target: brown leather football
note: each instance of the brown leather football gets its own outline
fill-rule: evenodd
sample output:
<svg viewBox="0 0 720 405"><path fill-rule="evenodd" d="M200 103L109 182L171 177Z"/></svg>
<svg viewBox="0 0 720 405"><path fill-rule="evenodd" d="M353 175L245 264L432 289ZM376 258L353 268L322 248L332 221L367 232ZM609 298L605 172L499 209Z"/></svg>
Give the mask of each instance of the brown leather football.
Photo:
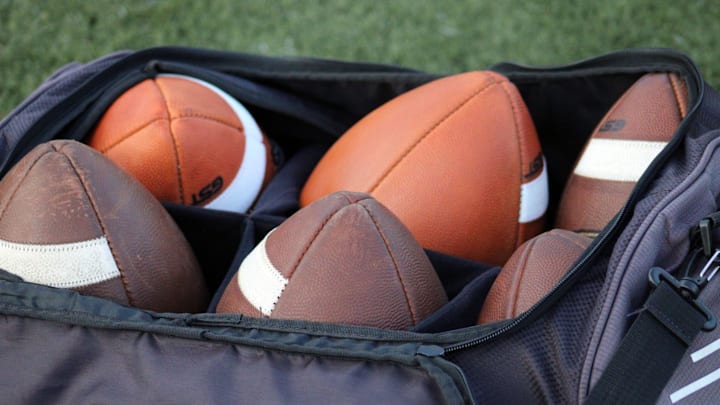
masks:
<svg viewBox="0 0 720 405"><path fill-rule="evenodd" d="M424 247L464 258L501 265L523 241L541 232L548 201L548 188L544 160L533 122L517 88L502 75L488 71L476 71L438 79L401 95L376 109L353 126L334 144L316 167L302 190L300 202L303 207L334 191L347 190L369 193L397 215Z"/></svg>
<svg viewBox="0 0 720 405"><path fill-rule="evenodd" d="M572 232L559 229L555 229L539 235L526 242L513 254L508 262L504 265L489 292L478 319L479 324L488 323L513 318L526 311L548 293L565 274L591 242L591 238Z"/></svg>
<svg viewBox="0 0 720 405"><path fill-rule="evenodd" d="M208 295L202 273L191 249L180 230L158 201L140 184L99 153L79 142L62 140L39 145L23 158L0 182L0 267L31 282L75 290L85 294L105 298L125 305L158 311L185 312L203 312L206 308Z"/></svg>
<svg viewBox="0 0 720 405"><path fill-rule="evenodd" d="M447 302L446 294L426 254L409 232L392 213L366 193L338 192L321 199L299 211L267 235L244 260L224 292L217 306L217 312L246 314L250 316L350 324L402 330L409 329Z"/></svg>
<svg viewBox="0 0 720 405"><path fill-rule="evenodd" d="M625 203L637 181L652 161L668 142L687 112L688 96L686 83L674 73L652 73L643 76L623 94L597 126L581 154L566 184L559 207L555 227L583 233L594 237L604 228Z"/></svg>

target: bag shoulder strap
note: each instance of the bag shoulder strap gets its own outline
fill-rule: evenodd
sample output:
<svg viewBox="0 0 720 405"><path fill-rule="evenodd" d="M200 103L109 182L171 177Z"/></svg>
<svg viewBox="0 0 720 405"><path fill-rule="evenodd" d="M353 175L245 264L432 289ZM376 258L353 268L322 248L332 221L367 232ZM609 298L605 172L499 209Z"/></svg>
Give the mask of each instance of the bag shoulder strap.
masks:
<svg viewBox="0 0 720 405"><path fill-rule="evenodd" d="M684 278L678 280L663 269L656 267L650 270L650 281L655 287L644 304L644 309L639 315L624 338L608 366L586 400L586 405L612 404L653 404L673 374L682 357L696 335L702 330L712 330L717 322L711 311L695 298L711 276L702 274L697 278Z"/></svg>

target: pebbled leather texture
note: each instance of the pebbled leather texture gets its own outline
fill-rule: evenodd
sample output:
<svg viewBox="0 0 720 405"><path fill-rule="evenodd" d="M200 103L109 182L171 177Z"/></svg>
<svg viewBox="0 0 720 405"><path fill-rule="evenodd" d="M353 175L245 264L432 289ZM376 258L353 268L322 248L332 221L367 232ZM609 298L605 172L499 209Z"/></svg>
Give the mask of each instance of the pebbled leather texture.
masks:
<svg viewBox="0 0 720 405"><path fill-rule="evenodd" d="M687 112L688 104L687 84L674 73L651 73L643 76L623 94L597 126L577 162L588 158L590 143L597 139L611 141L635 141L657 143L662 147L662 143L668 142ZM636 183L637 178L619 179L610 177L602 179L602 173L597 177L577 174L577 164L575 171L568 179L560 203L555 227L584 233L593 236L600 232L619 211L625 203ZM616 153L627 161L619 163L631 165L637 160L627 148L619 147Z"/></svg>
<svg viewBox="0 0 720 405"><path fill-rule="evenodd" d="M367 194L340 192L328 196L299 211L278 227L257 248L264 249L273 268L289 281L278 295L272 312L267 316L280 319L293 319L361 325L392 329L409 329L447 302L446 294L427 256L408 231L391 212ZM241 312L255 317L261 314L244 296L236 274L218 304L218 312Z"/></svg>
<svg viewBox="0 0 720 405"><path fill-rule="evenodd" d="M537 236L523 244L512 256L502 269L490 290L481 310L478 320L478 324L488 323L516 317L530 308L550 291L591 243L591 239L576 233L560 229L554 229Z"/></svg>
<svg viewBox="0 0 720 405"><path fill-rule="evenodd" d="M99 153L79 142L60 140L40 145L33 150L6 175L0 185L0 239L15 243L38 244L56 244L86 241L100 237L105 237L120 275L112 280L76 287L83 293L102 297L127 305L158 311L187 312L200 312L206 309L208 295L201 270L188 243L177 226L158 201L140 184ZM57 263L53 271L63 272L63 263Z"/></svg>
<svg viewBox="0 0 720 405"><path fill-rule="evenodd" d="M313 171L301 193L301 206L306 206L321 197L336 191L347 190L369 193L397 215L424 247L456 256L501 265L525 239L538 233L543 227L542 219L526 225L519 223L521 188L525 176L532 171L531 164L542 155L534 124L518 91L505 77L493 72L483 71L451 76L434 81L401 95L373 111L348 130L331 148Z"/></svg>

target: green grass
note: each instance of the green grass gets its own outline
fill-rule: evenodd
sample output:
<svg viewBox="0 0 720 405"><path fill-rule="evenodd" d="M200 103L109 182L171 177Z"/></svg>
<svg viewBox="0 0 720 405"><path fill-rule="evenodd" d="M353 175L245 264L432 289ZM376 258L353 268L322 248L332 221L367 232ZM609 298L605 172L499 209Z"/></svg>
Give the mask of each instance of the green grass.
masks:
<svg viewBox="0 0 720 405"><path fill-rule="evenodd" d="M686 52L696 61L712 85L720 85L720 70L715 66L720 57L720 2L712 0L696 1L611 0L606 2L461 0L452 1L388 0L294 1L290 0L182 1L136 0L122 2L100 1L52 1L0 0L0 117L4 116L57 68L70 61L88 61L118 49L135 49L160 45L181 45L231 50L271 55L297 55L400 64L432 72L448 73L480 68L505 60L536 65L546 65L564 63L612 50L631 47L670 47Z"/></svg>

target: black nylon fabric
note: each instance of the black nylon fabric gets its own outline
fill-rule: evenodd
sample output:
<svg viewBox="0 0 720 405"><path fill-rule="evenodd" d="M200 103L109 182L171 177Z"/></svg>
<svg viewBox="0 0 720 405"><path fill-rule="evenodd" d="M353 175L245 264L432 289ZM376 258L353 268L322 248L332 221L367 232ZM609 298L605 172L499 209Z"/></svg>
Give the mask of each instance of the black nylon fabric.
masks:
<svg viewBox="0 0 720 405"><path fill-rule="evenodd" d="M703 107L698 112L693 124L686 133L686 141L681 149L663 170L666 174L661 181L656 182L634 208L634 219L626 226L617 243L618 251L622 251L622 246L626 246L629 241L638 229L642 221L655 206L675 187L682 181L687 173L691 172L701 157L707 145L715 136L712 131L720 126L720 96L707 86L705 90L706 98ZM649 291L649 285L645 284L633 288L638 291L634 296L632 307L637 309L641 307ZM621 256L616 254L612 257L609 269L610 275L617 266ZM629 325L625 327L626 331Z"/></svg>
<svg viewBox="0 0 720 405"><path fill-rule="evenodd" d="M12 111L0 123L0 161L5 159L19 139L32 135L27 133L28 129L42 116L50 109L67 98L68 94L78 87L94 74L105 69L124 57L130 52L124 51L111 54L87 64L80 64L76 63L70 64L58 70L41 85L24 101Z"/></svg>
<svg viewBox="0 0 720 405"><path fill-rule="evenodd" d="M448 353L447 358L460 366L465 373L476 403L483 404L517 403L522 404L566 404L579 403L576 383L579 378L584 352L584 346L589 340L592 321L588 316L592 311L603 283L606 263L599 262L593 265L562 299L561 303L550 308L541 318L514 332L473 347Z"/></svg>
<svg viewBox="0 0 720 405"><path fill-rule="evenodd" d="M589 392L589 385L584 385L584 369L587 356L598 348L591 345L595 327L602 328L607 320L600 317L599 306L606 298L605 281L608 269L613 269L616 264L609 264L609 258L613 247L621 252L628 240L621 239L605 246L594 257L570 278L572 287L562 288L564 294L555 306L543 305L547 310L532 317L511 332L469 348L462 348L446 355L460 366L467 374L475 400L480 403L580 403ZM664 170L659 175L664 181L655 181L650 192L646 190L644 195L656 199L654 188L661 190L663 195L685 178L699 158L712 136L707 134L708 126L712 126L718 110L713 101L706 100L689 128L685 128L688 134L691 155L690 164L682 158L675 158L673 162L680 159L682 167L678 169ZM634 213L634 220L642 220L644 209L631 206L627 214ZM637 296L643 301L647 291L636 289ZM597 239L612 238L613 233L607 231ZM520 76L526 81L532 72ZM691 88L691 99L698 94ZM709 100L714 100L715 94L709 94ZM648 269L637 269L646 275ZM655 205L658 199L648 204Z"/></svg>
<svg viewBox="0 0 720 405"><path fill-rule="evenodd" d="M662 282L651 294L645 305L645 309L637 318L623 340L619 349L598 383L594 387L586 401L586 405L621 404L632 405L653 404L674 371L687 347L698 333L706 320L704 315L696 310L692 304L666 283Z"/></svg>
<svg viewBox="0 0 720 405"><path fill-rule="evenodd" d="M720 126L720 95L705 85L703 102L686 129L682 144L663 167L662 171L633 209L632 218L621 233L615 245L608 269L608 277L598 304L594 309L593 317L597 319L595 335L588 350L588 360L584 368L581 389L587 393L598 379L624 336L648 295L650 287L647 278L648 268L633 269L628 273L617 273L624 270L620 264L625 249L641 227L644 220L653 209L657 205L694 170L710 142L718 135L712 131ZM653 264L675 272L688 253L689 239L685 239L684 248L674 247L664 255L672 259L666 263L657 262ZM618 288L613 285L613 277L622 276L623 282ZM613 313L607 313L608 305L619 306ZM667 240L658 240L659 247L669 245ZM706 214L697 212L698 218Z"/></svg>
<svg viewBox="0 0 720 405"><path fill-rule="evenodd" d="M0 388L3 403L22 404L54 403L59 404L100 403L107 404L150 403L187 403L220 404L249 402L263 404L312 403L380 404L385 403L440 404L446 402L435 383L424 371L388 362L370 362L277 352L244 346L189 340L150 333L96 329L10 316L0 316L3 326L0 331L4 347L0 351L0 363L5 365L0 372Z"/></svg>
<svg viewBox="0 0 720 405"><path fill-rule="evenodd" d="M185 403L185 397L204 404L219 397L218 402L286 403L291 402L316 403L323 398L334 398L341 403L394 403L390 398L422 403L467 403L471 398L462 384L463 378L456 366L440 358L430 358L421 354L423 345L408 339L412 334L400 333L390 339L378 330L339 325L317 326L298 321L262 320L229 314L219 316L179 314L162 314L135 310L98 298L80 295L71 291L0 279L0 339L3 343L0 358L1 364L23 364L22 373L14 373L10 366L0 373L0 389L7 389L13 394L2 397L14 403L77 403L81 392L99 403L138 403L137 398L151 398L160 402ZM242 391L218 392L214 381L223 384L240 379L235 386L244 387ZM364 385L354 378L366 379L369 384L362 392L347 392ZM107 385L89 394L85 392L98 384ZM126 395L115 395L114 390L127 390ZM309 390L304 384L318 385ZM335 385L335 378L346 382ZM152 384L155 374L158 385Z"/></svg>
<svg viewBox="0 0 720 405"><path fill-rule="evenodd" d="M21 381L11 374L3 388L15 387L13 400L41 400L54 395L70 403L110 380L129 392L118 393L107 387L97 388L99 401L106 396L132 402L134 391L161 402L164 395L185 395L194 402L267 399L271 402L417 403L447 400L483 403L578 403L588 392L581 379L595 324L604 322L596 308L607 297L603 290L613 246L622 250L623 237L615 244L620 228L551 296L513 327L495 337L492 326L463 328L477 314L463 313L429 325L430 335L306 323L288 323L209 315L198 318L179 315L159 320L143 312L98 304L98 300L76 299L79 311L45 321L19 317L42 313L42 307L33 299L17 299L23 310L3 317L9 327L1 335L16 350L0 351L6 364L20 364L21 356L29 356L24 377L34 373L42 376L41 382ZM582 145L611 104L643 71L683 70L678 55L659 51L616 54L567 68L530 71L507 65L497 66L517 83L537 124L544 152L553 159L550 176L551 208L557 204L558 193ZM154 52L168 60L202 64L204 68L240 76L340 110L351 122L388 99L437 77L403 68L305 59L286 59L175 48L165 48L121 55L149 61ZM214 242L201 236L214 228L213 222L229 220L221 229L228 237L223 244L237 247L235 252L206 253L200 260L215 268L209 276L212 285L223 284L222 268L235 268L248 248L247 240L257 239L292 213L297 186L292 181L276 187L271 194L292 194L292 198L276 200L269 193L260 198L257 212L247 216L204 215L203 210L168 207L186 232L197 232L192 243L196 250ZM496 268L476 277L459 262L436 255L435 263L447 290L456 292L463 311L474 312L483 300ZM687 146L690 159L664 170L663 177L671 180L655 184L660 190L678 181L708 140L703 138L705 126L713 124L718 106L712 112L700 111L690 132L699 142ZM16 135L0 138L15 142L40 117L53 104L29 103L28 112L18 111L11 119L23 124L12 131ZM297 350L257 348L268 341L269 329L285 344L296 345ZM77 86L108 65L88 63L84 77L63 84ZM444 352L444 357L461 368L441 360L442 348L482 337L486 340ZM406 345L424 345L422 360L409 361ZM45 299L64 308L72 295L46 293ZM58 341L57 346L44 347L47 364L31 352L43 341ZM129 320L163 328L130 330L122 326ZM652 193L636 207L635 215L643 216L643 204L653 205ZM241 387L240 391L216 392L227 384ZM190 321L209 326L207 330L186 327ZM378 352L392 360L402 356L406 361L378 360ZM158 387L146 382L161 373ZM103 314L89 323L83 321L92 313ZM355 357L346 360L343 355L351 347ZM117 380L108 370L120 366ZM309 168L303 165L298 171L303 177ZM472 288L464 289L460 280L466 280ZM199 390L193 394L182 383ZM223 344L205 341L218 338ZM9 124L3 120L0 131Z"/></svg>
<svg viewBox="0 0 720 405"><path fill-rule="evenodd" d="M716 402L718 398L718 383L717 376L720 365L720 357L717 351L717 343L720 339L720 327L708 332L703 331L693 340L690 346L685 352L673 375L658 399L657 404L667 405L674 404L684 405L691 404L711 404ZM708 283L699 296L699 301L711 309L716 316L720 313L720 278L714 277ZM701 386L698 382L704 382Z"/></svg>
<svg viewBox="0 0 720 405"><path fill-rule="evenodd" d="M142 79L162 72L163 62L171 62L170 67L178 64L198 66L201 70L214 69L221 73L235 74L278 91L287 91L290 96L295 93L325 110L331 121L341 116L343 123L336 128L347 128L372 109L399 94L437 77L410 69L389 65L354 63L306 58L274 58L248 54L176 47L157 47L134 52L119 52L85 64L75 64L43 85L43 91L38 91L0 123L0 154L4 159L0 166L2 174L8 170L7 165L16 161L33 146L45 140L56 138L82 139L86 134L62 132L68 129L89 127L72 122L84 113L84 109L105 91L111 90L114 82L121 79L138 82ZM330 134L320 129L314 135L305 128L305 133L312 137L330 142L341 133ZM278 117L260 113L258 118L274 127L273 122ZM61 109L55 108L62 101L73 96L77 105L66 105ZM54 114L53 120L42 122L49 112ZM290 137L294 128L289 128ZM295 121L304 126L303 121Z"/></svg>

